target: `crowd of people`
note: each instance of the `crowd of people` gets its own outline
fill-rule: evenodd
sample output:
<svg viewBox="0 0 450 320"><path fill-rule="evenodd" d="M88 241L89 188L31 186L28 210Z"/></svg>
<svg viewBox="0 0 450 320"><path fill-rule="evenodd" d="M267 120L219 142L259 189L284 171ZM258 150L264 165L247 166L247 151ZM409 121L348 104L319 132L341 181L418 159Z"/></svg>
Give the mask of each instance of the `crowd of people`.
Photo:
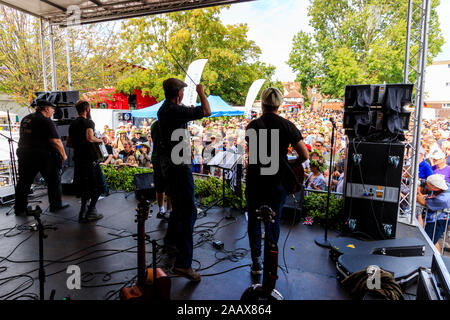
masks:
<svg viewBox="0 0 450 320"><path fill-rule="evenodd" d="M328 183L329 167L331 148L331 133L332 125L330 118L336 119L337 129L335 133L333 166L332 175L332 191L343 192L338 183L343 182L343 172L345 156L346 136L342 124L343 111L326 110L314 111L296 106L291 106L280 109L279 115L294 123L304 136L306 146L310 152L310 159L304 163L305 171L305 184L308 189L325 190ZM208 163L218 151L229 151L245 154L245 129L251 120L244 117L229 117L227 118L210 118L191 122L189 128L191 139L192 171L197 173L221 176L220 168L211 168ZM138 126L131 123L121 123L115 131L105 125L103 133L103 140L108 150L109 156L102 164L113 164L119 166L152 167L151 155L153 148L151 133L151 126L157 119L143 119ZM419 178L424 179L434 173L444 174L446 182L450 183L450 168L449 164L450 146L450 130L449 121L445 119L423 120L422 141L420 152L420 169ZM412 144L413 140L412 130L405 133L406 141ZM254 113L252 118L257 118L260 114Z"/></svg>

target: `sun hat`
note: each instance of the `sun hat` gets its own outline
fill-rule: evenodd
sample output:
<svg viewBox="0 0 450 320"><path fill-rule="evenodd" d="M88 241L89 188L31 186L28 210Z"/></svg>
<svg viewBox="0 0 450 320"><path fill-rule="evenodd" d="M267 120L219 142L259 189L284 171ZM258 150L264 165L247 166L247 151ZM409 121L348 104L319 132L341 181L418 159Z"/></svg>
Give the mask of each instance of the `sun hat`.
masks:
<svg viewBox="0 0 450 320"><path fill-rule="evenodd" d="M445 176L440 174L435 174L428 176L427 181L427 182L436 187L444 191L448 189L448 187L445 180Z"/></svg>

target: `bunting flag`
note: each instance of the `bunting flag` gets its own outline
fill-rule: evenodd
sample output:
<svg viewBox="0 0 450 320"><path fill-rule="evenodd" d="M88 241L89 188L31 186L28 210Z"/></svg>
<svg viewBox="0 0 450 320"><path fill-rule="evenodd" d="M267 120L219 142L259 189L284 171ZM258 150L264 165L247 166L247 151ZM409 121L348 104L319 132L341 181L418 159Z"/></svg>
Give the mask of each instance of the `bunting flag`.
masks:
<svg viewBox="0 0 450 320"><path fill-rule="evenodd" d="M254 81L249 90L246 98L245 107L245 114L246 118L250 118L251 114L251 110L256 97L262 86L266 80L264 79L259 79Z"/></svg>
<svg viewBox="0 0 450 320"><path fill-rule="evenodd" d="M200 59L192 62L189 67L185 79L185 83L189 86L184 89L184 96L182 102L183 105L189 106L196 105L197 97L196 85L200 83L201 78L203 70L208 60L206 59Z"/></svg>

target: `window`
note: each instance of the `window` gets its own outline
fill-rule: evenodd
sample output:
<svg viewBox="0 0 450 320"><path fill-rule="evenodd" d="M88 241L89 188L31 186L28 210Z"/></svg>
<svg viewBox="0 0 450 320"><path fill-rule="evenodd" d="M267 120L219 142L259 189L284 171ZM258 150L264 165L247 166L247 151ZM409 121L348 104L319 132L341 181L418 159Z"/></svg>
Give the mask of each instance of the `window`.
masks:
<svg viewBox="0 0 450 320"><path fill-rule="evenodd" d="M442 108L450 108L450 103L444 103L443 105L442 103Z"/></svg>

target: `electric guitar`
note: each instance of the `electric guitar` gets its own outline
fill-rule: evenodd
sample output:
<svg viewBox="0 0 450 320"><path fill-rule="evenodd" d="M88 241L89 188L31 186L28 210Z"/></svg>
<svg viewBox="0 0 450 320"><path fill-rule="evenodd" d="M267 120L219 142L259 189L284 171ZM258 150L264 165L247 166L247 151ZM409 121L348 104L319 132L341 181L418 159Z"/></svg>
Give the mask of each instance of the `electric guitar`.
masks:
<svg viewBox="0 0 450 320"><path fill-rule="evenodd" d="M139 202L136 217L138 233L137 234L138 247L137 258L138 272L136 285L128 288L122 288L119 295L121 300L149 300L153 299L170 300L171 280L161 268L156 268L156 260L157 244L155 240L152 240L153 268L146 268L146 255L145 242L146 238L145 229L145 222L148 218L150 209L150 203L147 199Z"/></svg>

